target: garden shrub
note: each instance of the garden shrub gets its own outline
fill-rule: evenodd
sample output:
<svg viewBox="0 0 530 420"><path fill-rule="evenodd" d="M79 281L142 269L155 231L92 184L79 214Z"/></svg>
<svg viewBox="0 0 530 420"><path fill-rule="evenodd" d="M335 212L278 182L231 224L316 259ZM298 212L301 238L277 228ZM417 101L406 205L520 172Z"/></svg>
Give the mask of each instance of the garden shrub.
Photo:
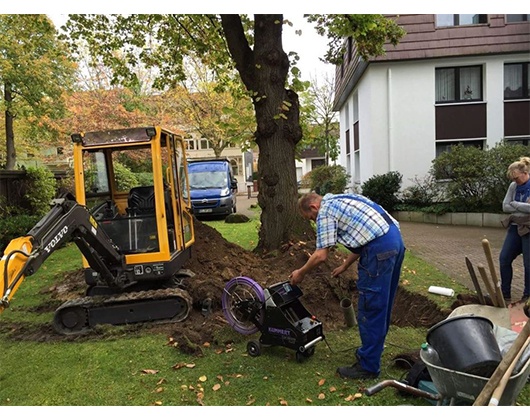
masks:
<svg viewBox="0 0 530 420"><path fill-rule="evenodd" d="M26 215L22 214L5 218L0 218L0 248L2 252L12 239L24 236L34 227L41 218L41 217L34 215Z"/></svg>
<svg viewBox="0 0 530 420"><path fill-rule="evenodd" d="M26 193L24 197L29 204L32 216L33 215L42 217L49 212L51 200L55 197L57 189L57 183L53 174L47 167L37 167L35 168L27 168L25 181L26 185Z"/></svg>
<svg viewBox="0 0 530 420"><path fill-rule="evenodd" d="M369 198L380 205L388 211L394 211L400 201L398 194L400 190L402 179L402 175L396 171L392 171L385 174L379 175L375 175L364 182L361 186L361 194Z"/></svg>
<svg viewBox="0 0 530 420"><path fill-rule="evenodd" d="M114 165L115 181L116 179L117 189L119 191L128 191L132 188L140 185L139 181L135 173L131 171L128 167L118 162L117 161Z"/></svg>
<svg viewBox="0 0 530 420"><path fill-rule="evenodd" d="M328 193L337 194L344 192L349 181L350 177L343 166L339 165L322 165L314 169L307 175L310 180L309 188L319 194L324 195Z"/></svg>
<svg viewBox="0 0 530 420"><path fill-rule="evenodd" d="M493 148L483 150L476 147L467 147L461 144L452 147L450 151L442 153L439 157L434 160L431 170L432 175L439 181L446 181L447 189L447 199L457 211L468 212L502 212L502 201L510 181L506 176L506 170L511 163L530 153L530 147L521 145L512 145L502 142Z"/></svg>
<svg viewBox="0 0 530 420"><path fill-rule="evenodd" d="M437 181L431 173L420 179L416 177L412 180L414 184L404 189L401 195L401 202L399 205L399 209L408 209L412 210L429 206L435 203L444 202L445 186Z"/></svg>
<svg viewBox="0 0 530 420"><path fill-rule="evenodd" d="M530 147L520 144L514 145L503 141L487 151L489 170L489 177L490 181L485 194L485 201L488 205L489 211L502 212L502 202L505 196L508 187L511 181L507 176L507 169L510 164L518 160L523 156L530 156Z"/></svg>

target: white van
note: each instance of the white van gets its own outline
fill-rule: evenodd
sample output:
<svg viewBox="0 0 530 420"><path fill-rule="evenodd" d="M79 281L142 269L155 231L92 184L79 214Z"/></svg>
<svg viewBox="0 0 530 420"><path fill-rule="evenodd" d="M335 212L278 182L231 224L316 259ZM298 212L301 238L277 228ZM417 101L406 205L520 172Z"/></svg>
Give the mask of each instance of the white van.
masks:
<svg viewBox="0 0 530 420"><path fill-rule="evenodd" d="M237 181L233 173L232 168L228 159L220 158L211 158L207 159L188 160L188 172L191 200L193 213L197 216L204 215L215 215L226 216L236 212Z"/></svg>

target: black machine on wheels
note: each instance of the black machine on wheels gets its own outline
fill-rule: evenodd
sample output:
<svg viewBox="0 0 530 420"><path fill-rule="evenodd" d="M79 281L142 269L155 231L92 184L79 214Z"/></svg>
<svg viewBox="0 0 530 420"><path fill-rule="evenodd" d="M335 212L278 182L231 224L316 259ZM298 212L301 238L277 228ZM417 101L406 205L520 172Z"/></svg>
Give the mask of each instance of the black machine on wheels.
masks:
<svg viewBox="0 0 530 420"><path fill-rule="evenodd" d="M250 340L247 344L247 351L250 356L256 357L261 354L262 346L268 346L277 345L296 350L296 360L300 363L314 354L316 344L325 339L321 322L308 312L299 299L303 294L300 288L287 282L280 282L263 289L253 280L247 277L237 277L230 280L224 288L222 298L223 310L225 317L233 328L240 333L247 335L260 331L261 335L259 340Z"/></svg>

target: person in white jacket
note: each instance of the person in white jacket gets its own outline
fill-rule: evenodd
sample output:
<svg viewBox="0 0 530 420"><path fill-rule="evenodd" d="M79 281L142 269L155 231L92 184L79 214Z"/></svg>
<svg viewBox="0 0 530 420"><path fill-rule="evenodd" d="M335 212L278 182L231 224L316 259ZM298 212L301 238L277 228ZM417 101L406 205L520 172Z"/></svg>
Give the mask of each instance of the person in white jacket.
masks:
<svg viewBox="0 0 530 420"><path fill-rule="evenodd" d="M503 221L503 226L507 227L507 232L499 257L501 284L501 289L506 303L511 303L511 289L513 274L513 262L521 253L523 257L524 275L524 287L522 301L527 301L530 296L530 181L530 157L522 157L518 160L510 164L507 171L507 175L512 181L509 186L505 197L503 201L503 211L510 214L508 218Z"/></svg>

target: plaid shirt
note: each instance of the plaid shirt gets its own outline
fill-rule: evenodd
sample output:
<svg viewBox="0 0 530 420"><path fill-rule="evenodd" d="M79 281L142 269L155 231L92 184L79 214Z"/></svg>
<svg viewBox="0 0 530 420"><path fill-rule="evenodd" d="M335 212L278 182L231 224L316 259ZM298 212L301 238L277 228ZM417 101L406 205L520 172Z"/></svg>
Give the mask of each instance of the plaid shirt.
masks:
<svg viewBox="0 0 530 420"><path fill-rule="evenodd" d="M378 206L366 197L353 194L327 194L323 197L316 221L317 227L316 249L321 249L330 247L338 243L350 248L359 248L365 245L372 240L385 234L389 231L389 225L374 206ZM392 219L397 226L399 226L396 220Z"/></svg>

